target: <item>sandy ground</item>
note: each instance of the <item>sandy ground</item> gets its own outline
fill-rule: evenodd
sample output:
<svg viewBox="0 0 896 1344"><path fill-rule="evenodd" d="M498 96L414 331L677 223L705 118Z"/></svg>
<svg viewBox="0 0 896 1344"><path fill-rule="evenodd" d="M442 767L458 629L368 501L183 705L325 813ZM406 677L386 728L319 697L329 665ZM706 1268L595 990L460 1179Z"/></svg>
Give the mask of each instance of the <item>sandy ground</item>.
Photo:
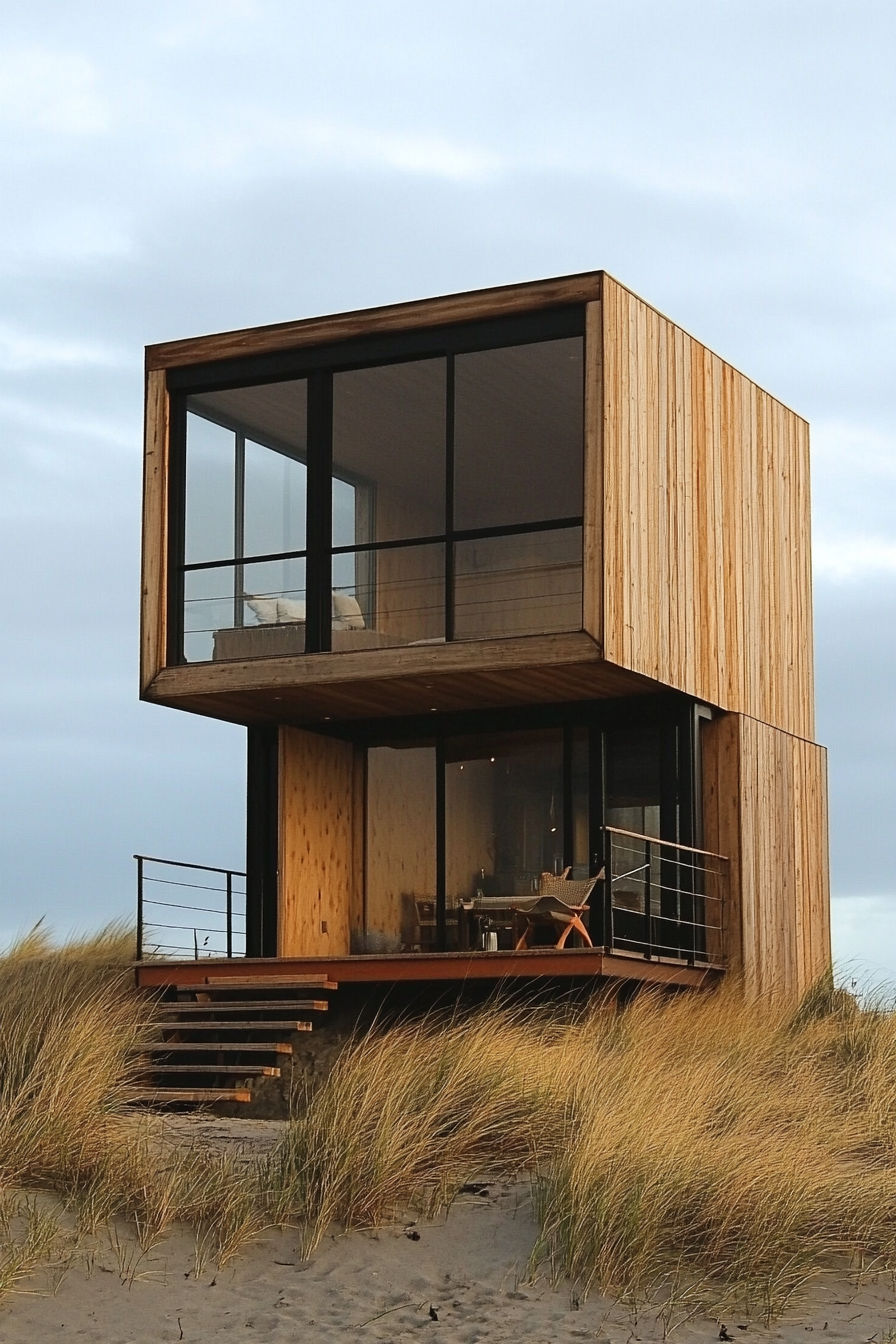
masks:
<svg viewBox="0 0 896 1344"><path fill-rule="evenodd" d="M376 1341L438 1340L470 1344L480 1341L608 1341L613 1344L665 1339L668 1325L656 1307L634 1312L623 1304L593 1295L580 1304L568 1284L527 1283L524 1270L536 1233L527 1186L489 1185L486 1194L463 1194L445 1219L344 1236L334 1230L308 1264L298 1258L294 1233L274 1233L250 1245L223 1270L207 1265L196 1278L194 1235L170 1235L142 1257L122 1228L77 1251L69 1265L27 1280L0 1304L0 1341L13 1343L72 1339L118 1344L155 1344L162 1341L323 1341L353 1339ZM727 1333L746 1344L768 1340L805 1344L810 1334L821 1339L895 1344L896 1338L896 1292L889 1276L864 1281L830 1275L815 1282L798 1308L770 1328L741 1316L726 1320ZM198 1120L175 1121L179 1139L254 1152L270 1146L280 1134L278 1122ZM720 1322L701 1318L679 1324L670 1339L686 1344L719 1339Z"/></svg>

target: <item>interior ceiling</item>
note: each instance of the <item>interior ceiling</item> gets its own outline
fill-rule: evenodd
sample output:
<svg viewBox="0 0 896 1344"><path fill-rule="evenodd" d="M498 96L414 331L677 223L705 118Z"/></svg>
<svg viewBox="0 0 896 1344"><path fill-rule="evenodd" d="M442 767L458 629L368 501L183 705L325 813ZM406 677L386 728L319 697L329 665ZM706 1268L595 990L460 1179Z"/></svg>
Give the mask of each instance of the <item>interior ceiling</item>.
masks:
<svg viewBox="0 0 896 1344"><path fill-rule="evenodd" d="M455 502L457 526L472 527L570 515L582 512L583 379L580 337L463 354L456 357ZM446 359L434 358L337 373L334 378L334 467L337 474L361 478L411 498L430 513L441 517L444 491ZM205 393L190 398L190 406L287 445L303 458L306 452L307 382L299 380Z"/></svg>
<svg viewBox="0 0 896 1344"><path fill-rule="evenodd" d="M297 456L305 459L307 448L306 428L307 416L307 379L297 379L285 382L251 387L230 389L191 396L188 403L190 409L207 410L216 418L231 422L244 430L251 437L252 430L263 437L275 440L295 450Z"/></svg>

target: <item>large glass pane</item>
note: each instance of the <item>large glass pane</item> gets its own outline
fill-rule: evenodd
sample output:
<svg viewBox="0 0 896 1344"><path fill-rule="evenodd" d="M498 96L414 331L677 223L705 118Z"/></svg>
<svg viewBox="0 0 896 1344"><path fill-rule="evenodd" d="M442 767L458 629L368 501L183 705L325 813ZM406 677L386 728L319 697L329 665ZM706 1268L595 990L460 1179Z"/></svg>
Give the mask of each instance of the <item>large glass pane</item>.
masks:
<svg viewBox="0 0 896 1344"><path fill-rule="evenodd" d="M610 852L611 912L614 945L625 950L640 950L652 941L650 920L655 921L661 912L660 887L662 875L659 846L650 846L641 836L658 837L660 833L661 737L658 725L647 725L611 728L605 733L606 789L605 814L607 824L630 834L612 835Z"/></svg>
<svg viewBox="0 0 896 1344"><path fill-rule="evenodd" d="M540 874L563 872L563 733L557 729L449 739L446 744L446 887L449 908L474 897L511 898L537 894Z"/></svg>
<svg viewBox="0 0 896 1344"><path fill-rule="evenodd" d="M583 342L579 337L458 355L455 362L455 526L460 530L576 516L583 513Z"/></svg>
<svg viewBox="0 0 896 1344"><path fill-rule="evenodd" d="M184 577L184 657L187 662L295 655L305 652L305 558L293 558L287 560L237 563L208 569L188 570Z"/></svg>
<svg viewBox="0 0 896 1344"><path fill-rule="evenodd" d="M443 534L445 527L446 360L439 358L376 367L335 374L333 382L333 545L351 545ZM346 484L355 487L350 496Z"/></svg>
<svg viewBox="0 0 896 1344"><path fill-rule="evenodd" d="M187 663L209 661L213 658L217 632L233 627L235 614L234 590L235 574L232 565L217 568L189 571L184 576L184 658Z"/></svg>
<svg viewBox="0 0 896 1344"><path fill-rule="evenodd" d="M366 550L333 557L333 614L332 647L334 651L440 642L444 640L444 565L445 547L441 543L422 546L405 546L374 551Z"/></svg>
<svg viewBox="0 0 896 1344"><path fill-rule="evenodd" d="M235 527L236 436L232 430L188 409L186 434L185 563L198 563L231 558L235 553Z"/></svg>
<svg viewBox="0 0 896 1344"><path fill-rule="evenodd" d="M658 725L647 725L609 728L605 736L606 768L606 823L641 835L660 837L661 759L661 733Z"/></svg>
<svg viewBox="0 0 896 1344"><path fill-rule="evenodd" d="M226 434L231 446L229 512L230 548L217 554L187 555L187 562L305 549L306 528L307 382L298 380L205 393L188 398L188 511L190 490L190 428L202 424L201 444ZM209 489L205 512L221 513L221 486L214 496Z"/></svg>
<svg viewBox="0 0 896 1344"><path fill-rule="evenodd" d="M307 463L246 438L245 443L245 461L243 554L249 556L303 550L306 543L306 511Z"/></svg>
<svg viewBox="0 0 896 1344"><path fill-rule="evenodd" d="M455 639L468 639L546 633L578 629L582 627L582 528L572 528L459 542L455 547Z"/></svg>
<svg viewBox="0 0 896 1344"><path fill-rule="evenodd" d="M360 945L352 950L371 953L433 950L435 946L436 848L436 766L434 745L418 744L373 747L368 750L367 771L366 893L364 929Z"/></svg>

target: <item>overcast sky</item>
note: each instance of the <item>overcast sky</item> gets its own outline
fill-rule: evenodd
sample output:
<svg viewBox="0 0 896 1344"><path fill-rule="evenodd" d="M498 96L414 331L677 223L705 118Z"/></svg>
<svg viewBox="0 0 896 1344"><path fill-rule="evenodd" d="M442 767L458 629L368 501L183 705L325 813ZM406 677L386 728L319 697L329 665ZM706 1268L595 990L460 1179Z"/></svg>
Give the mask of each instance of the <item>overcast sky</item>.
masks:
<svg viewBox="0 0 896 1344"><path fill-rule="evenodd" d="M864 974L896 977L896 722L892 670L896 648L896 80L896 6L819 0L400 0L156 0L152 5L0 0L0 620L0 941L44 914L61 932L132 914L135 850L239 867L243 861L244 731L137 702L137 630L143 345L152 341L604 267L812 422L818 737L830 747L835 953Z"/></svg>

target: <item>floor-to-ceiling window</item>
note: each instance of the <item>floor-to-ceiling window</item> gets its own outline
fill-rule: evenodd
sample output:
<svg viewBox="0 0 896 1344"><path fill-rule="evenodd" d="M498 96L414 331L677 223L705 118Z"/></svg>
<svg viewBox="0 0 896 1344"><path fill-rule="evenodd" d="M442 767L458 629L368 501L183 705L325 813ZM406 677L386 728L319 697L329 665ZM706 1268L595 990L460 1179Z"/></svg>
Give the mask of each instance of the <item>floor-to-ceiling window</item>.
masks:
<svg viewBox="0 0 896 1344"><path fill-rule="evenodd" d="M658 696L632 701L441 717L437 726L413 722L371 727L367 751L365 927L358 951L454 951L481 948L514 946L519 934L517 914L542 889L544 874L580 883L597 876L607 864L609 826L631 859L632 878L619 884L620 930L633 945L643 938L645 875L645 847L652 840L691 844L699 837L695 812L693 706L683 698ZM597 884L585 916L594 944L605 942L605 884ZM648 861L657 891L678 877L661 871L660 847ZM549 943L558 936L547 922L541 940ZM668 912L658 904L655 914L661 919Z"/></svg>
<svg viewBox="0 0 896 1344"><path fill-rule="evenodd" d="M574 307L486 325L478 323L278 357L277 367L294 371L272 379L260 364L207 366L198 386L187 369L172 372L171 607L182 619L172 633L170 660L191 662L369 649L575 630L582 625L582 572L584 351L583 310Z"/></svg>

